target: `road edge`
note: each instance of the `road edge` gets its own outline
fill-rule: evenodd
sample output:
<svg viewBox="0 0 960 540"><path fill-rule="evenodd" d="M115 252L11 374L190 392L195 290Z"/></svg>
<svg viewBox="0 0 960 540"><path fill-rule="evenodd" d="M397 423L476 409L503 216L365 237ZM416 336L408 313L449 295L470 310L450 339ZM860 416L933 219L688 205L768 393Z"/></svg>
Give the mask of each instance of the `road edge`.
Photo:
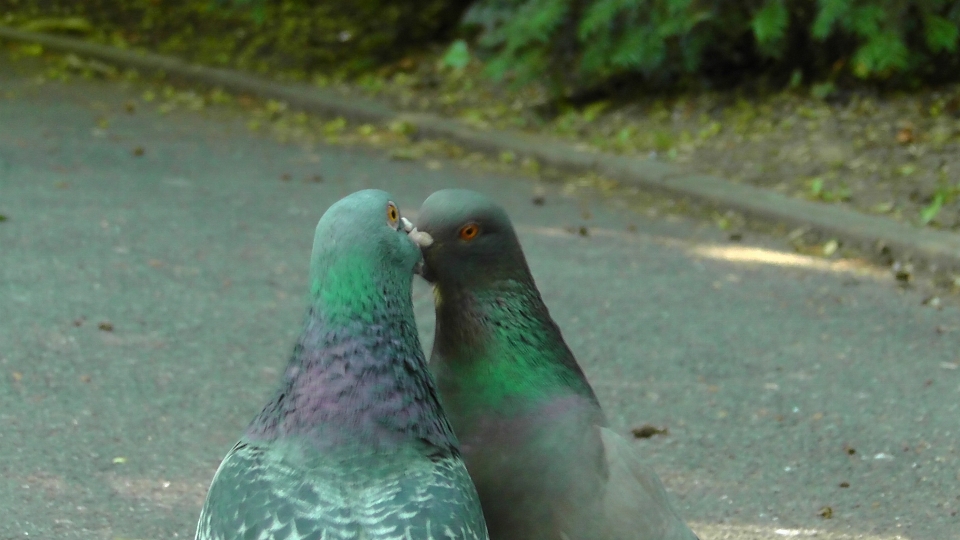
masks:
<svg viewBox="0 0 960 540"><path fill-rule="evenodd" d="M749 218L809 229L825 238L834 238L848 246L856 247L875 257L881 255L886 259L912 263L916 269L931 272L960 272L960 234L908 226L883 217L862 214L842 207L797 199L764 189L734 183L718 177L684 173L674 166L658 161L582 150L573 145L541 136L501 130L479 130L454 120L427 113L407 113L398 111L380 102L363 98L347 98L331 91L302 84L280 83L233 70L201 66L163 55L119 49L77 39L19 30L0 25L0 40L37 43L51 50L72 53L148 73L160 73L237 93L246 93L285 102L291 107L324 115L341 116L350 121L384 124L402 120L413 126L420 137L450 140L470 150L493 154L511 152L518 156L535 158L543 165L574 172L594 171L627 185L664 194L717 208L737 211Z"/></svg>

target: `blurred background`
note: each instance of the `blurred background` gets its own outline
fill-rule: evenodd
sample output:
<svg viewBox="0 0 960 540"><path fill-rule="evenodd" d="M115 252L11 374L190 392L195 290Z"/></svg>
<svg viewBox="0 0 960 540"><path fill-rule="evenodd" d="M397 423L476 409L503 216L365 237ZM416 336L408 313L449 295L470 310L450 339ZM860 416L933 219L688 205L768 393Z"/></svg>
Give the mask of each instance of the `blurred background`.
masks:
<svg viewBox="0 0 960 540"><path fill-rule="evenodd" d="M523 129L571 140L599 150L671 161L690 170L922 226L954 230L960 227L957 174L960 164L960 2L945 0L451 0L87 0L0 0L0 23L26 30L67 34L110 45L169 54L204 65L223 66L379 98L400 109L437 112L479 127Z"/></svg>

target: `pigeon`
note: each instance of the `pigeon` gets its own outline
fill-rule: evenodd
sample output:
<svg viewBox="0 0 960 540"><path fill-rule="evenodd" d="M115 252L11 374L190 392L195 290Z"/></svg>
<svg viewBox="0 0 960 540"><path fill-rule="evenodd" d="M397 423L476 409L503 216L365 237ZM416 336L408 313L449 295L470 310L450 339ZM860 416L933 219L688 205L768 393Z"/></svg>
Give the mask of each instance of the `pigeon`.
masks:
<svg viewBox="0 0 960 540"><path fill-rule="evenodd" d="M317 225L310 267L309 305L303 328L276 393L251 423L217 470L200 514L196 540L244 539L273 540L372 540L488 540L478 496L462 460L458 442L443 411L421 347L414 318L411 291L415 268L422 263L421 251L407 233L415 232L385 191L363 189L331 205Z"/></svg>
<svg viewBox="0 0 960 540"><path fill-rule="evenodd" d="M675 509L655 472L641 461L633 446L610 428L598 399L548 311L535 284L511 221L503 208L485 196L469 190L449 189L433 193L424 201L416 221L425 263L421 275L434 285L436 320L435 340L430 362L446 412L462 445L464 460L478 491L491 540L697 540Z"/></svg>

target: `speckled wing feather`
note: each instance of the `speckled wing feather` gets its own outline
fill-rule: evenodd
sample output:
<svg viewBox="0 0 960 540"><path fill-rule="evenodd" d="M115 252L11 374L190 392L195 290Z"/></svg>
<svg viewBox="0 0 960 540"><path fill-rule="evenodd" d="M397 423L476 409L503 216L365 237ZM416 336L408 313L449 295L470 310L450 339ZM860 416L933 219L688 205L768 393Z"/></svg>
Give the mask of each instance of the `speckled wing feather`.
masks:
<svg viewBox="0 0 960 540"><path fill-rule="evenodd" d="M196 540L348 540L482 540L486 538L485 526L465 467L458 457L435 459L411 453L386 457L381 455L359 460L356 454L340 459L317 455L308 445L286 444L282 447L266 447L240 442L223 462L213 481L199 520Z"/></svg>

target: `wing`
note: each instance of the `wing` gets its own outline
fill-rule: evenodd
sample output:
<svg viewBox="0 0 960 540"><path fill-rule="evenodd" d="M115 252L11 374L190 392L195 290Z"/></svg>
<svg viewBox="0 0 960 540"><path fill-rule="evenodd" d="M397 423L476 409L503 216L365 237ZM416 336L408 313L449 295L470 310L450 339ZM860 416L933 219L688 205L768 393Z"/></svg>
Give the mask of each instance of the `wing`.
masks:
<svg viewBox="0 0 960 540"><path fill-rule="evenodd" d="M652 469L641 462L635 449L617 433L605 427L598 427L603 444L609 472L602 511L605 517L604 529L608 531L602 538L616 539L697 540L697 536L687 526L673 507L659 478Z"/></svg>
<svg viewBox="0 0 960 540"><path fill-rule="evenodd" d="M379 484L377 496L366 501L364 520L365 529L379 531L380 537L371 534L370 538L424 540L442 539L487 540L488 535L478 496L463 462L458 458L452 457L436 460L420 457L415 463L406 465L403 470L383 478Z"/></svg>
<svg viewBox="0 0 960 540"><path fill-rule="evenodd" d="M336 488L317 478L310 476L280 459L276 459L265 449L241 442L227 456L221 464L213 480L200 516L196 540L226 540L230 539L269 540L334 539L359 537L360 528L352 519L341 495Z"/></svg>
<svg viewBox="0 0 960 540"><path fill-rule="evenodd" d="M412 539L487 540L486 531L476 494L462 463L456 459L435 462L420 456L414 461L395 459L382 463L363 459L353 462L304 467L302 460L286 460L278 453L241 442L225 459L214 478L199 519L196 540L337 540L344 539L365 540Z"/></svg>

